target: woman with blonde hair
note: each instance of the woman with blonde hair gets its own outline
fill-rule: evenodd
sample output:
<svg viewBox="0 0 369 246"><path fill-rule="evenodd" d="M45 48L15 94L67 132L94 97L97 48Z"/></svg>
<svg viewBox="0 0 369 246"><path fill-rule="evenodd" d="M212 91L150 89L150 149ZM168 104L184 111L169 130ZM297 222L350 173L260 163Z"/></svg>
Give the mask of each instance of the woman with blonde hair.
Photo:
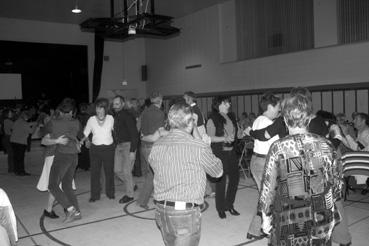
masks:
<svg viewBox="0 0 369 246"><path fill-rule="evenodd" d="M312 103L309 98L299 94L288 96L282 103L282 114L289 131L289 136L275 141L271 146L266 158L265 168L261 185L261 189L257 212L262 215L262 229L264 233L271 235L271 245L291 245L298 241L300 245L312 245L316 246L331 245L331 237L334 226L340 221L340 216L334 203L341 197L342 179L339 169L339 161L334 147L329 140L315 134L309 133L307 129L312 116Z"/></svg>

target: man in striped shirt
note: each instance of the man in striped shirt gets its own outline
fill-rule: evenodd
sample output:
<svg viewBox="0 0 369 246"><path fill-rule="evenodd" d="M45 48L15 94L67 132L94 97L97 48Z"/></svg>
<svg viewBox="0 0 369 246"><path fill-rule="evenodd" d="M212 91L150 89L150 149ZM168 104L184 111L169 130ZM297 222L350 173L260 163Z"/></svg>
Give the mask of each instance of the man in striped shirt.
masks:
<svg viewBox="0 0 369 246"><path fill-rule="evenodd" d="M165 245L179 245L183 246L188 245L198 245L200 240L201 224L200 206L203 205L206 182L206 173L214 177L220 177L223 173L221 160L214 155L210 147L200 139L195 139L191 134L192 130L194 126L193 113L189 105L183 103L179 103L172 106L168 114L168 118L171 129L168 135L161 138L154 144L149 157L149 162L154 172L154 201L156 205L156 222L161 231Z"/></svg>

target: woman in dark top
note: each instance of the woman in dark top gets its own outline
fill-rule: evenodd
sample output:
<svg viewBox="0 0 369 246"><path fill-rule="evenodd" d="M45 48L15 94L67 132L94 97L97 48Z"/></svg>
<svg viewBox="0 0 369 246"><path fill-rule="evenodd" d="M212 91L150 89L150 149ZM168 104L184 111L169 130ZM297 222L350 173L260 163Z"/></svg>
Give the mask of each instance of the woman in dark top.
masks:
<svg viewBox="0 0 369 246"><path fill-rule="evenodd" d="M236 156L235 152L233 148L233 143L237 134L237 126L236 119L229 113L230 103L230 98L224 97L215 97L213 100L213 111L207 123L207 132L211 139L211 145L213 152L218 158L222 160L224 173L222 177L216 182L216 208L221 219L227 218L226 217L225 211L229 211L233 215L239 215L239 212L234 209L234 205L239 179L239 173ZM226 181L228 178L228 185L226 191Z"/></svg>

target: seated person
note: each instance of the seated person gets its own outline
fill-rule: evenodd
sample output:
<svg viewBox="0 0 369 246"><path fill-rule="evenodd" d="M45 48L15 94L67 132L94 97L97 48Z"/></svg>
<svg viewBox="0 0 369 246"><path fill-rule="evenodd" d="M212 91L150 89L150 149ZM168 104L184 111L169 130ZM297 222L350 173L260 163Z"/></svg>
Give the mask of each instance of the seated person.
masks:
<svg viewBox="0 0 369 246"><path fill-rule="evenodd" d="M3 191L0 187L0 244L1 246L5 246L16 245L16 241L18 241L16 218L11 204L7 195L4 190Z"/></svg>
<svg viewBox="0 0 369 246"><path fill-rule="evenodd" d="M357 137L355 138L351 137L349 125L342 124L340 126L344 135L343 141L342 142L353 151L369 151L369 128L368 124L369 118L367 114L363 113L356 113L354 117L354 126L357 130ZM356 183L359 184L366 184L367 179L368 177L364 175L354 175L356 179Z"/></svg>
<svg viewBox="0 0 369 246"><path fill-rule="evenodd" d="M369 151L369 132L368 119L368 115L364 113L357 113L354 119L354 127L358 130L356 139L351 136L349 130L349 126L348 126L344 124L340 125L341 128L347 141L347 144L352 150L357 151Z"/></svg>

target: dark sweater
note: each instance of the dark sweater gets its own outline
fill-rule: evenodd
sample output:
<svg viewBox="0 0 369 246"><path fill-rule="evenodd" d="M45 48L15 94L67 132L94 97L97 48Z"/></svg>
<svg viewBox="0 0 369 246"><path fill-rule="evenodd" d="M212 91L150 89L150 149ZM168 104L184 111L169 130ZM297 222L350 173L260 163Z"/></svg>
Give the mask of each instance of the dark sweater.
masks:
<svg viewBox="0 0 369 246"><path fill-rule="evenodd" d="M122 109L121 111L117 112L114 118L114 141L118 144L125 142L130 142L131 144L130 148L130 152L135 152L137 148L139 137L138 131L136 125L136 120L132 114L126 110Z"/></svg>

